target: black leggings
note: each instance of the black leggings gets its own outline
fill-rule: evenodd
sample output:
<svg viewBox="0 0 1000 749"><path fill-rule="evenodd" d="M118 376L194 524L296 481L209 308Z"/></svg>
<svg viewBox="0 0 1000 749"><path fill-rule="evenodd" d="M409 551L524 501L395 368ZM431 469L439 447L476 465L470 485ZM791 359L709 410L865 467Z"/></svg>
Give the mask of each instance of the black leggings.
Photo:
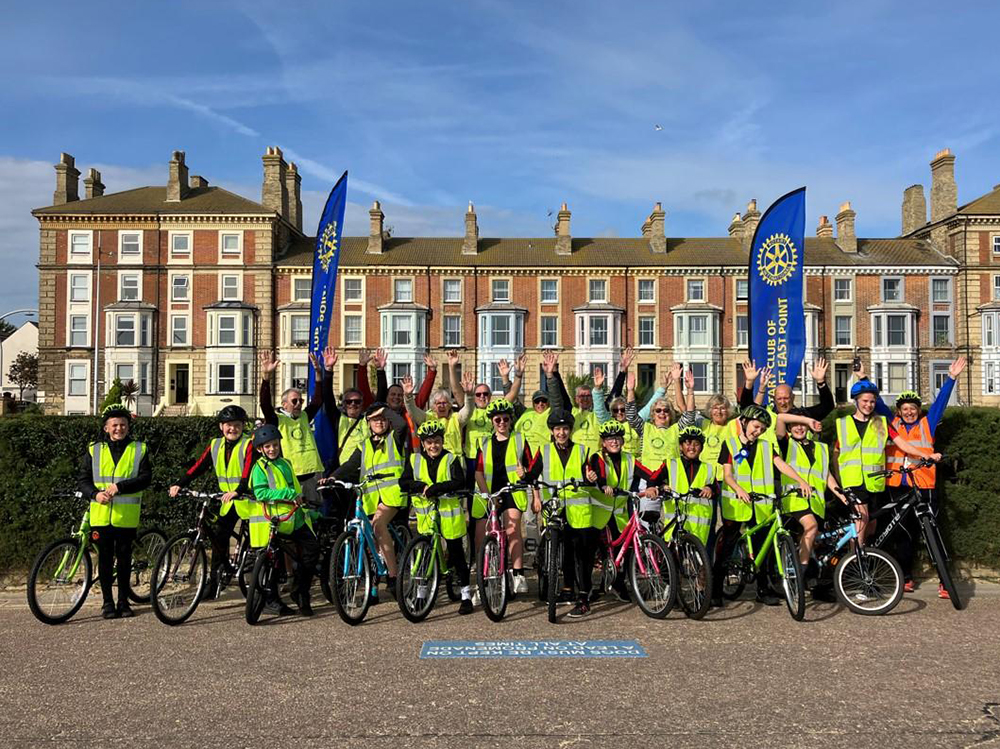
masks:
<svg viewBox="0 0 1000 749"><path fill-rule="evenodd" d="M132 546L138 531L133 528L119 528L109 525L93 528L99 535L98 544L98 572L104 605L114 605L113 586L115 579L115 564L117 560L118 600L120 604L126 602L130 587L130 576L132 560Z"/></svg>
<svg viewBox="0 0 1000 749"><path fill-rule="evenodd" d="M715 560L713 566L713 597L721 597L726 566L740 538L742 522L724 519L718 538ZM769 585L765 568L769 561L756 570L756 580L758 596L769 592ZM770 527L766 526L751 536L755 553L760 554L762 550L761 546L766 539Z"/></svg>
<svg viewBox="0 0 1000 749"><path fill-rule="evenodd" d="M588 600L593 587L592 578L600 531L593 528L575 529L567 526L566 531L567 550L571 552L574 563L575 580L579 598L584 601ZM570 568L568 564L565 568L568 572Z"/></svg>
<svg viewBox="0 0 1000 749"><path fill-rule="evenodd" d="M308 600L310 588L319 556L319 545L317 537L307 525L304 524L293 532L282 537L298 546L297 561L293 594ZM273 576L273 594L277 599L277 576Z"/></svg>
<svg viewBox="0 0 1000 749"><path fill-rule="evenodd" d="M234 505L229 510L224 516L220 516L217 522L209 530L212 550L211 567L211 576L216 577L219 571L224 565L229 556L230 540L239 517Z"/></svg>
<svg viewBox="0 0 1000 749"><path fill-rule="evenodd" d="M463 546L463 542L460 537L459 539L454 539L446 540L446 546L448 554L448 563L450 567L455 573L459 584L463 587L470 585L470 571Z"/></svg>

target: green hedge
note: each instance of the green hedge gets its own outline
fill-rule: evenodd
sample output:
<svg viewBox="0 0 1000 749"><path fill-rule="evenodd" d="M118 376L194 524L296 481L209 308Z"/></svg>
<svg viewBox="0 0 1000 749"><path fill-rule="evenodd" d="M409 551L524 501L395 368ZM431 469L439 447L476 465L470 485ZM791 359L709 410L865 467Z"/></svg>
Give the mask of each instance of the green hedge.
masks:
<svg viewBox="0 0 1000 749"><path fill-rule="evenodd" d="M0 418L0 547L3 551L0 572L27 567L39 549L49 540L65 534L79 521L85 505L78 500L60 495L73 490L87 444L100 435L99 421L91 417L60 417L29 414ZM938 483L942 504L944 536L954 557L979 566L1000 569L1000 462L996 454L1000 432L1000 408L954 408L947 411L937 433L937 448L949 458L939 471ZM139 419L133 433L149 444L153 470L153 485L143 500L143 526L156 525L170 533L190 522L190 503L169 501L164 490L197 458L209 438L219 434L214 419L189 417ZM847 410L830 415L824 425L824 438L833 444L833 420Z"/></svg>

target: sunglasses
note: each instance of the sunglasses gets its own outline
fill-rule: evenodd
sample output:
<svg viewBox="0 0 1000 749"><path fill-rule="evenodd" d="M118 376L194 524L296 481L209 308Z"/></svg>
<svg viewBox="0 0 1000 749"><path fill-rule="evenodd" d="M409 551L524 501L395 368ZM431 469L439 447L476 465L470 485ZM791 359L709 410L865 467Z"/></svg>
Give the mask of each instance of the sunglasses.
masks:
<svg viewBox="0 0 1000 749"><path fill-rule="evenodd" d="M488 397L492 394L491 393L490 391L484 391L480 392L475 392L475 397Z"/></svg>
<svg viewBox="0 0 1000 749"><path fill-rule="evenodd" d="M535 404L543 404L541 403L547 404L549 400L545 399L537 399L532 402Z"/></svg>
<svg viewBox="0 0 1000 749"><path fill-rule="evenodd" d="M664 413L664 414L669 412L669 409L663 408L656 408L655 410L654 408L654 413Z"/></svg>
<svg viewBox="0 0 1000 749"><path fill-rule="evenodd" d="M363 400L359 399L349 399L344 401L344 404L349 406L354 405L361 405Z"/></svg>
<svg viewBox="0 0 1000 749"><path fill-rule="evenodd" d="M626 412L626 408L622 407L617 407L612 409L611 408L612 413L624 413Z"/></svg>
<svg viewBox="0 0 1000 749"><path fill-rule="evenodd" d="M299 405L303 402L302 399L298 398L290 398L288 401L290 405L294 406L295 405Z"/></svg>
<svg viewBox="0 0 1000 749"><path fill-rule="evenodd" d="M500 415L498 416L494 416L493 419L494 423L508 423L511 421L510 416Z"/></svg>

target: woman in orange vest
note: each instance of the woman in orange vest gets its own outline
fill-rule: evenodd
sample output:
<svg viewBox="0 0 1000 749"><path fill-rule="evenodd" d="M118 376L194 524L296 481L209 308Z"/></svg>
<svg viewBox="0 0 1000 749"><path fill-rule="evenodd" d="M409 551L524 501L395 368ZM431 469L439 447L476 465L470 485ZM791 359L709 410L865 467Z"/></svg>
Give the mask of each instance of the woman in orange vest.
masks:
<svg viewBox="0 0 1000 749"><path fill-rule="evenodd" d="M910 390L900 393L895 403L896 411L895 417L880 397L875 409L887 418L898 435L921 453L929 456L935 454L934 441L935 432L950 398L957 378L966 367L966 357L960 357L952 363L949 369L949 377L940 390L925 416L921 415L922 402L918 393ZM914 592L912 574L915 548L914 543L921 533L916 513L910 511L894 533L895 541L895 554L904 574L904 592ZM903 498L909 491L909 482L911 478L917 491L926 498L933 510L937 513L936 484L936 467L932 465L915 471L909 476L894 474L887 478L888 491L893 501ZM896 445L890 442L886 449L886 468L902 468L907 457ZM945 599L949 598L947 591L939 582L939 597Z"/></svg>

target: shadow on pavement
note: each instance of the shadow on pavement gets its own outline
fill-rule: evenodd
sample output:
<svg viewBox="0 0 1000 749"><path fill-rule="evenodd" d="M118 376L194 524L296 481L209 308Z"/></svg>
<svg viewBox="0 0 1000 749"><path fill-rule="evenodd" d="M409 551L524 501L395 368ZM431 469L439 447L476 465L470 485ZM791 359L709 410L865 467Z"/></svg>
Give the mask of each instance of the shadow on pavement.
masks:
<svg viewBox="0 0 1000 749"><path fill-rule="evenodd" d="M917 599L904 597L891 612L889 612L884 616L901 616L918 612L924 610L927 606L927 602Z"/></svg>
<svg viewBox="0 0 1000 749"><path fill-rule="evenodd" d="M741 619L763 608L763 604L758 603L752 600L736 600L738 601L727 602L723 607L710 609L703 621L727 621Z"/></svg>

